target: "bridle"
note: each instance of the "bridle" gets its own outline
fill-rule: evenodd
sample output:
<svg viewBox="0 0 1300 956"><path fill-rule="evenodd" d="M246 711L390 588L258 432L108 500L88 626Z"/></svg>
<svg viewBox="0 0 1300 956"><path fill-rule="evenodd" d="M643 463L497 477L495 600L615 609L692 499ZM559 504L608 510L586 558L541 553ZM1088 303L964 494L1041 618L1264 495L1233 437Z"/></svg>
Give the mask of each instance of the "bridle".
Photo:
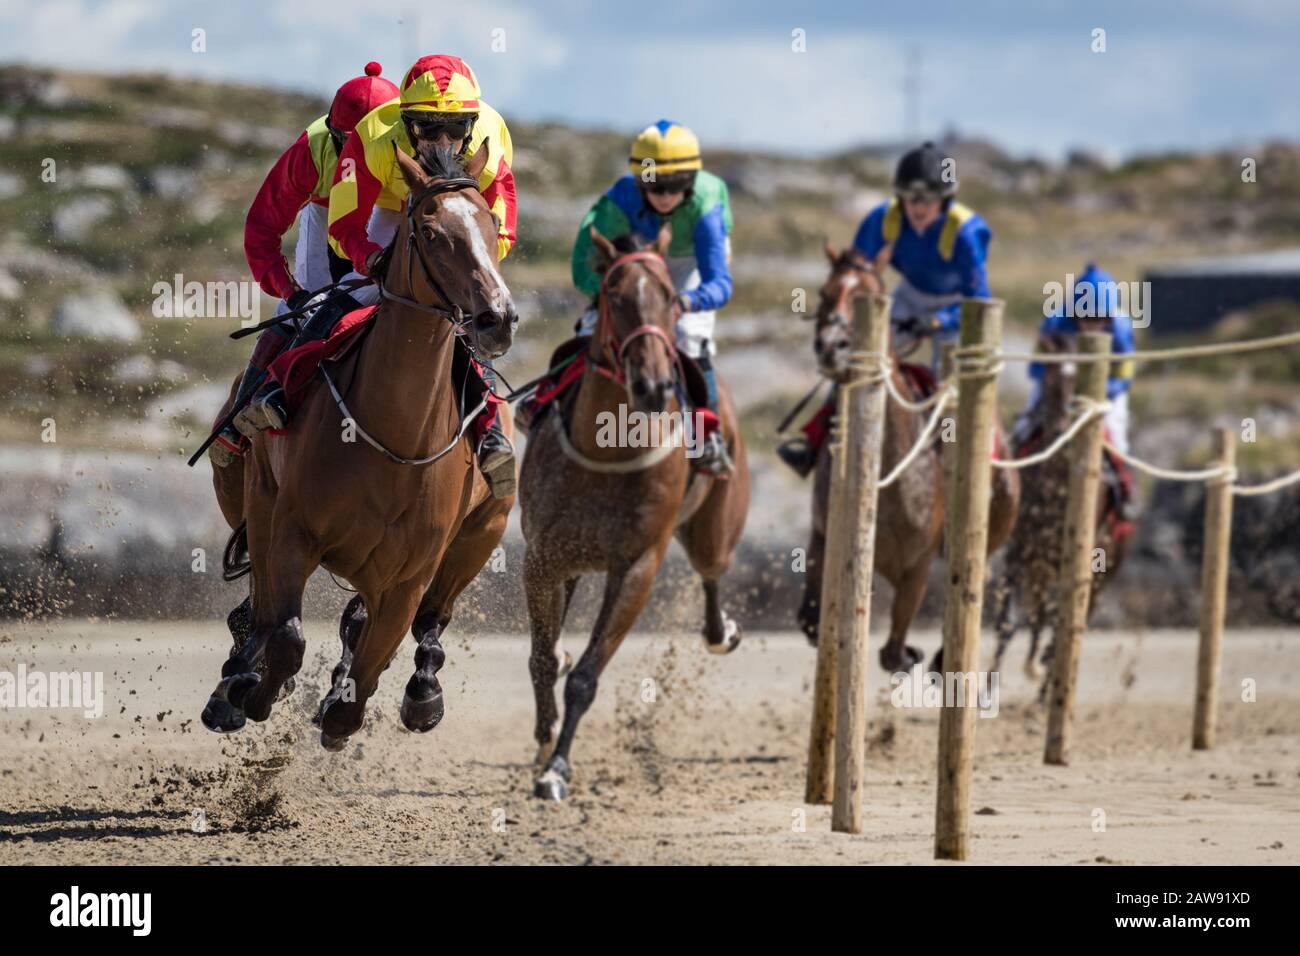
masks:
<svg viewBox="0 0 1300 956"><path fill-rule="evenodd" d="M614 332L607 287L614 272L623 265L639 261L656 264L647 270L668 294L674 311L673 322L674 327L680 313L671 279L667 275L663 257L652 250L640 250L621 255L612 261L604 272L598 294L598 319L593 340L598 353L592 364L597 372L623 386L627 384L623 358L627 347L636 339L648 336L658 338L667 348L674 370L679 365L679 358L674 340L662 327L648 323L637 326L620 339Z"/></svg>
<svg viewBox="0 0 1300 956"><path fill-rule="evenodd" d="M416 210L430 197L444 193L468 188L479 189L478 182L468 176L435 181L408 199L405 216L407 221L407 276L412 275L414 261L418 261L426 281L445 305L426 304L395 294L388 289L386 280L380 283L380 292L382 297L413 309L444 318L452 324L454 334L463 337L467 328L474 328L473 321L490 310L468 313L455 302L438 280L417 237ZM474 357L478 358L476 349L466 341L465 346Z"/></svg>
<svg viewBox="0 0 1300 956"><path fill-rule="evenodd" d="M879 281L880 275L876 267L862 258L855 252L850 252L844 255L836 265L836 269L843 266L864 277L873 276ZM833 326L848 327L848 318L837 308L831 311L823 321L819 314L814 317Z"/></svg>

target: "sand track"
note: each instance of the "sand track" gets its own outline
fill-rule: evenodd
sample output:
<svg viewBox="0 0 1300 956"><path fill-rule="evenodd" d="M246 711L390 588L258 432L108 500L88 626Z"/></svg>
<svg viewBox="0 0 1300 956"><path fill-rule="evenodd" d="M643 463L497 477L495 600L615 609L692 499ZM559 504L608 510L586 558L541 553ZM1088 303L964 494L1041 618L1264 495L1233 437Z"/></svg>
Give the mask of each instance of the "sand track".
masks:
<svg viewBox="0 0 1300 956"><path fill-rule="evenodd" d="M693 635L662 635L625 644L601 683L597 704L578 733L573 798L562 806L530 799L532 702L523 636L448 637L447 718L430 734L416 737L402 729L396 711L415 645L408 641L382 683L364 728L340 755L321 751L308 721L338 650L333 623L308 624L309 655L294 698L278 705L270 721L225 738L207 732L197 718L229 645L223 628L211 623L63 623L0 627L0 669L104 671L105 716L89 721L74 710L0 710L0 864L113 862L438 863L817 863L930 862L937 712L889 707L883 673L872 672L866 834L849 837L829 833L829 808L801 804L813 652L795 635L751 635L730 658L712 659ZM1300 863L1300 640L1284 631L1244 631L1226 638L1219 747L1197 755L1189 749L1195 635L1184 632L1092 635L1084 645L1080 710L1071 767L1041 765L1043 715L1019 670L1005 672L998 717L977 721L972 862ZM1257 702L1239 700L1243 677L1257 680ZM930 631L917 640L930 653L938 637ZM654 702L642 698L653 681Z"/></svg>

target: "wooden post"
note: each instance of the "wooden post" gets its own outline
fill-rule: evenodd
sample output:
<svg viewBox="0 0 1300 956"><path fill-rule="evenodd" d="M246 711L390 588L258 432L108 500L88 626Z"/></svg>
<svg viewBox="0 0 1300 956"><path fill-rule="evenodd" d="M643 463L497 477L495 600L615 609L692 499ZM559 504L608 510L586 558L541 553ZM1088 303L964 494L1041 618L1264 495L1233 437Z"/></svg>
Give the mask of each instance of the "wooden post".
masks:
<svg viewBox="0 0 1300 956"><path fill-rule="evenodd" d="M978 700L976 675L985 575L993 434L997 413L997 372L991 371L976 374L969 370L959 379L955 445L946 493L945 544L947 583L943 637L944 689L965 685L961 702L945 700L940 716L935 841L935 859L966 860L968 853L973 732ZM963 349L978 348L994 353L1000 342L1003 306L1001 300L967 300L962 303L960 344ZM958 369L965 368L974 360L970 355L957 359ZM948 673L957 675L956 681L948 681Z"/></svg>
<svg viewBox="0 0 1300 956"><path fill-rule="evenodd" d="M1071 735L1081 639L1086 627L1092 589L1094 546L1104 424L1099 416L1082 428L1069 443L1070 478L1063 533L1063 547L1058 575L1058 612L1048 690L1049 712L1044 760L1047 764L1066 765ZM1079 362L1075 392L1098 403L1105 401L1109 360ZM1109 354L1111 339L1108 333L1087 333L1077 336L1080 353Z"/></svg>
<svg viewBox="0 0 1300 956"><path fill-rule="evenodd" d="M1225 477L1208 482L1206 492L1201 590L1200 625L1193 732L1193 750L1210 750L1215 744L1218 688L1229 564L1229 549L1233 508L1232 477ZM1214 450L1219 464L1227 468L1235 467L1235 434L1228 428L1215 428L1213 435Z"/></svg>
<svg viewBox="0 0 1300 956"><path fill-rule="evenodd" d="M865 771L867 645L873 577L877 496L887 394L883 379L874 383L862 382L849 390L844 448L845 481L843 510L835 525L830 526L845 539L837 553L838 565L827 565L826 573L838 576L836 643L836 727L834 743L832 830L857 834L863 830L862 805ZM857 299L853 327L853 351L888 355L890 298L884 294ZM877 367L887 375L888 367L866 358L867 371L855 374L858 381L870 377L870 370Z"/></svg>
<svg viewBox="0 0 1300 956"><path fill-rule="evenodd" d="M836 647L839 575L831 572L842 565L843 521L846 475L841 465L844 458L838 436L845 434L848 420L847 403L849 392L842 388L838 390L835 431L829 443L831 477L828 497L826 531L823 553L813 711L806 783L805 802L812 804L830 804L832 800L833 750L835 733Z"/></svg>

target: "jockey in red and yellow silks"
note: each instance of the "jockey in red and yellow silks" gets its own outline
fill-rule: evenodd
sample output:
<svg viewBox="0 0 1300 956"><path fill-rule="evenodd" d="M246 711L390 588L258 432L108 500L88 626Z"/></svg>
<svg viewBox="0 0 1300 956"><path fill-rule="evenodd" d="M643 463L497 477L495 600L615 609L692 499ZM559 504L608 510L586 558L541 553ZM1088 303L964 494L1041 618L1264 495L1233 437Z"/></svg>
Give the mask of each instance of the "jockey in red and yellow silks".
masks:
<svg viewBox="0 0 1300 956"><path fill-rule="evenodd" d="M421 58L405 73L399 93L361 117L338 160L329 195L328 236L332 252L349 262L352 271L344 279L371 275L379 256L395 237L409 192L395 157L395 147L422 161L451 157L467 160L486 144L488 159L478 185L499 223L497 258L504 258L515 240L516 204L510 135L503 119L481 99L478 82L469 66L456 56L436 55ZM469 364L481 374L469 377L470 392L487 391L487 405L473 423L480 469L493 494L500 498L514 494L516 475L513 445L501 429L497 411L502 401L493 394L494 377L488 362ZM379 287L372 285L333 295L309 315L296 336L297 344L326 338L347 312L379 301ZM286 428L290 413L282 390L272 385L265 386L234 419L235 427L247 437L266 429Z"/></svg>
<svg viewBox="0 0 1300 956"><path fill-rule="evenodd" d="M272 167L255 197L246 217L244 240L245 255L254 279L267 294L283 300L276 312L283 313L307 301L304 291L321 289L347 271L347 264L331 254L327 238L327 215L329 191L334 179L337 160L359 119L376 107L398 95L397 86L380 76L381 64L372 61L366 65L363 75L347 81L337 90L328 112L311 123ZM288 331L275 326L259 337L237 394L237 402L243 402L265 377L266 368L288 340ZM210 446L210 458L215 466L224 467L247 446L235 427L229 425ZM282 252L282 239L297 219L298 234L292 270Z"/></svg>
<svg viewBox="0 0 1300 956"><path fill-rule="evenodd" d="M374 209L400 210L409 192L393 154L394 144L409 155L417 155L415 128L426 122L433 126L466 124L461 156L472 157L486 140L490 154L478 185L499 222L498 259L504 259L516 239L516 201L511 136L502 117L481 99L480 87L470 67L456 56L434 55L418 60L405 75L399 97L371 112L359 122L356 135L343 152L329 198L329 237L335 250L348 258L359 273L368 274L371 259L383 247L367 234Z"/></svg>

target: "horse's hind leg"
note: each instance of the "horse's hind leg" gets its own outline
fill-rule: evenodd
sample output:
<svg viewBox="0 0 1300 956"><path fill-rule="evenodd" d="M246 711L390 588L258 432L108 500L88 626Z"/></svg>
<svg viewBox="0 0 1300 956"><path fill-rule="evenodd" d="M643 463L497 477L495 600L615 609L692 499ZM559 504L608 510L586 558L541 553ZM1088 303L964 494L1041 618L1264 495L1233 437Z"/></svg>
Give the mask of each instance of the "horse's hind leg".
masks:
<svg viewBox="0 0 1300 956"><path fill-rule="evenodd" d="M1008 574L1004 573L996 581L994 588L995 612L995 622L997 641L991 670L997 672L1001 670L1002 661L1007 647L1014 635L1015 628L1012 617L1012 585Z"/></svg>
<svg viewBox="0 0 1300 956"><path fill-rule="evenodd" d="M727 654L734 650L740 643L742 636L739 624L728 616L722 608L718 594L718 579L704 579L703 584L705 599L705 625L703 633L708 651L718 654Z"/></svg>
<svg viewBox="0 0 1300 956"><path fill-rule="evenodd" d="M568 796L570 776L569 754L578 723L595 698L599 676L623 639L631 629L648 599L653 581L668 543L667 538L653 549L644 553L633 562L613 567L607 572L605 594L590 643L566 680L564 717L556 744L534 786L534 796L557 800ZM559 587L552 589L554 600L559 601Z"/></svg>
<svg viewBox="0 0 1300 956"><path fill-rule="evenodd" d="M716 482L709 494L694 515L677 530L677 536L684 547L693 568L701 577L705 596L705 621L702 633L709 651L716 654L728 654L738 646L742 638L740 625L725 613L719 599L718 583L729 568L744 519L743 508L747 506L747 486L737 493L730 482Z"/></svg>
<svg viewBox="0 0 1300 956"><path fill-rule="evenodd" d="M228 614L226 623L231 634L233 645L232 651L236 651L243 645L250 635L252 618L251 607L251 592L243 601Z"/></svg>
<svg viewBox="0 0 1300 956"><path fill-rule="evenodd" d="M825 546L825 535L815 529L810 538L806 559L803 595L797 618L798 624L812 646L816 646L819 637L820 615L820 604Z"/></svg>

